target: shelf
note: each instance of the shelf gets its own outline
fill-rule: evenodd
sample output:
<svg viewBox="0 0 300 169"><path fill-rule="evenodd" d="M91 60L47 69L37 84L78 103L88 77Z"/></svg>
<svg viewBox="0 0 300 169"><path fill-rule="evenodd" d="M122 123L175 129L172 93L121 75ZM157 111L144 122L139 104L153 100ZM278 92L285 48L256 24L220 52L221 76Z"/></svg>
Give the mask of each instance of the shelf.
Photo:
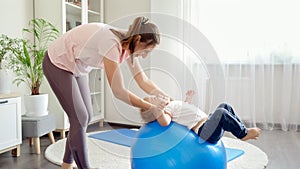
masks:
<svg viewBox="0 0 300 169"><path fill-rule="evenodd" d="M66 2L65 1L66 6L66 10L67 10L69 14L76 16L81 16L82 10L83 9L79 6L72 3ZM99 12L92 10L88 10L88 17L95 17L99 18L99 21L101 16L100 12Z"/></svg>
<svg viewBox="0 0 300 169"><path fill-rule="evenodd" d="M102 15L98 12L90 10L88 10L89 17L90 16L99 16Z"/></svg>
<svg viewBox="0 0 300 169"><path fill-rule="evenodd" d="M82 10L82 8L81 7L71 3L67 2L65 2L66 6L66 10L67 10L69 14L77 16L81 16Z"/></svg>
<svg viewBox="0 0 300 169"><path fill-rule="evenodd" d="M10 93L6 94L0 94L0 99L12 98L16 97L20 97L22 95L19 93Z"/></svg>
<svg viewBox="0 0 300 169"><path fill-rule="evenodd" d="M91 92L90 95L95 95L102 94L102 92Z"/></svg>

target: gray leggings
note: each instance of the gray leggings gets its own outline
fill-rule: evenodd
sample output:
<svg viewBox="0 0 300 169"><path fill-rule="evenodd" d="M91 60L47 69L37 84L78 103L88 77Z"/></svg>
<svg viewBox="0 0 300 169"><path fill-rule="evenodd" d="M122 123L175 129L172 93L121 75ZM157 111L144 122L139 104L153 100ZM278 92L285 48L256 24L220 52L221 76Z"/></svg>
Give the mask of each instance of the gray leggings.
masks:
<svg viewBox="0 0 300 169"><path fill-rule="evenodd" d="M74 159L79 169L86 169L90 168L89 166L87 149L86 136L86 132L87 126L91 118L92 114L92 106L87 76L82 76L76 77L71 73L67 71L61 69L52 64L47 53L46 54L43 61L43 70L46 77L52 89L69 119L70 124L70 128L68 136L66 142L65 152L63 160L66 163L72 163Z"/></svg>

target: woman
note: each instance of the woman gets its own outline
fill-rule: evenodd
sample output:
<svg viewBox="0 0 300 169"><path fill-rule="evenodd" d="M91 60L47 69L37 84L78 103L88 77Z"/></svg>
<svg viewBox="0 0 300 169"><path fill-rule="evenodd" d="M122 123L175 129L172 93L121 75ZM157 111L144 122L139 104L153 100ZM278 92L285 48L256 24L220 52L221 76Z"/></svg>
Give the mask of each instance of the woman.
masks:
<svg viewBox="0 0 300 169"><path fill-rule="evenodd" d="M108 25L100 23L92 23L79 26L65 33L50 45L43 61L43 67L44 73L53 91L57 97L61 105L68 116L70 124L70 128L66 143L65 152L62 167L63 169L70 168L74 158L77 165L80 169L90 168L87 153L86 137L85 133L92 114L92 107L87 77L87 73L89 72L91 67L104 68L110 86L115 97L133 106L147 110L151 109L153 112L157 112L161 107L152 104L142 99L126 89L123 84L122 75L119 64L126 60L139 87L149 94L154 95L161 95L169 97L152 82L148 78L142 70L137 59L138 56L145 58L150 51L160 43L160 38L158 28L145 17L138 17L132 23L127 31L122 31Z"/></svg>

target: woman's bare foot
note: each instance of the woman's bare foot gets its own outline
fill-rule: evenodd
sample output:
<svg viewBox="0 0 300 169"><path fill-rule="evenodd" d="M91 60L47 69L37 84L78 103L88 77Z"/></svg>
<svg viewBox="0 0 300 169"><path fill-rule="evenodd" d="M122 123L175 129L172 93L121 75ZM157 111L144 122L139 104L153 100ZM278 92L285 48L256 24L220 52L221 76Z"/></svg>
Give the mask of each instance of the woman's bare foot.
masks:
<svg viewBox="0 0 300 169"><path fill-rule="evenodd" d="M246 136L241 139L243 141L245 141L251 139L257 139L259 137L261 129L257 128L248 128L248 132Z"/></svg>
<svg viewBox="0 0 300 169"><path fill-rule="evenodd" d="M72 166L72 164L67 163L63 162L61 168L62 169L73 169Z"/></svg>

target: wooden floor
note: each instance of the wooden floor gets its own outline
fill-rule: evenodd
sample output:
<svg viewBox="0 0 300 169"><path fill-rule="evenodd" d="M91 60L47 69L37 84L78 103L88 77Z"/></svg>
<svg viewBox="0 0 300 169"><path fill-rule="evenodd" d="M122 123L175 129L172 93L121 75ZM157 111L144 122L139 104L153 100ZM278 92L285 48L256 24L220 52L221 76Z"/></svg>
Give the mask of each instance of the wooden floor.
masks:
<svg viewBox="0 0 300 169"><path fill-rule="evenodd" d="M287 132L281 131L275 130L277 131L263 131L261 137L256 141L249 141L249 143L254 144L267 153L269 159L269 163L266 169L300 169L300 161L299 163L300 155L300 132ZM41 155L34 154L34 146L32 147L29 146L28 139L24 139L22 143L21 150L21 157L12 157L10 152L0 154L0 169L59 169L60 167L48 161L43 155L46 148L50 143L48 137L41 137ZM88 131L89 132L111 129L112 128L119 128L130 127L128 126L123 126L112 124L105 124L103 128L99 128L97 124L89 126ZM54 135L56 139L60 139L58 133Z"/></svg>

